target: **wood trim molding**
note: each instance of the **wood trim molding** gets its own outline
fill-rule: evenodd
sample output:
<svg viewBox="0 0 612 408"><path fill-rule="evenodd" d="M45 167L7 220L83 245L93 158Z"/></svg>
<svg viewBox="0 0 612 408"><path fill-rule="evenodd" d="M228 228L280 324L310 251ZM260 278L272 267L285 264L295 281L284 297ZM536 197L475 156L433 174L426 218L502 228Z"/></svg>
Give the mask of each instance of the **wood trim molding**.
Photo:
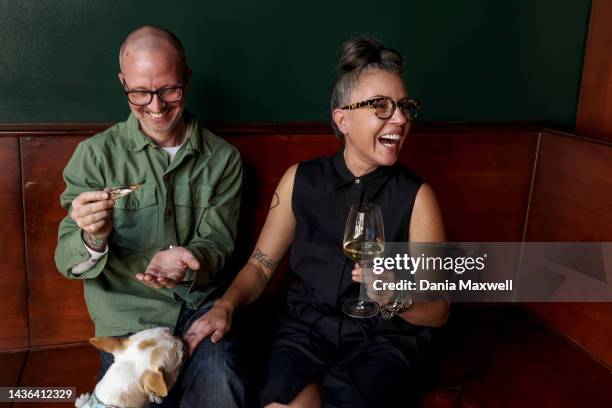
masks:
<svg viewBox="0 0 612 408"><path fill-rule="evenodd" d="M204 125L213 131L223 135L239 136L264 135L320 135L333 134L331 127L327 122L267 122L245 123L223 123L211 122ZM533 121L523 122L501 122L497 123L481 122L417 122L412 124L412 132L433 134L440 133L464 133L468 132L480 134L487 133L493 134L499 131L540 131L549 125L549 123ZM0 137L15 136L43 135L48 136L93 135L106 129L113 125L110 123L0 123Z"/></svg>

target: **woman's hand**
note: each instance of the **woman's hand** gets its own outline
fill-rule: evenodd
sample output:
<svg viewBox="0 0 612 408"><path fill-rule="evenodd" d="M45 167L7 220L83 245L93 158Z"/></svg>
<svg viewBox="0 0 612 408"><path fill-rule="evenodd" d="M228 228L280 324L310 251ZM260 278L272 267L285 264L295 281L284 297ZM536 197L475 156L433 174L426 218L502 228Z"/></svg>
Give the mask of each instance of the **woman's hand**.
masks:
<svg viewBox="0 0 612 408"><path fill-rule="evenodd" d="M193 322L186 334L184 338L188 346L188 350L190 357L194 351L202 340L211 335L211 342L216 343L220 341L231 328L232 322L233 309L227 305L220 303L216 303L208 312Z"/></svg>
<svg viewBox="0 0 612 408"><path fill-rule="evenodd" d="M352 272L352 280L355 282L363 282L366 288L368 297L380 305L384 305L390 302L395 292L394 290L385 289L384 283L391 283L395 282L395 274L391 271L386 270L379 274L374 274L371 268L362 268L357 262ZM382 282L377 283L376 287L383 287L382 291L374 289L374 282L378 280Z"/></svg>

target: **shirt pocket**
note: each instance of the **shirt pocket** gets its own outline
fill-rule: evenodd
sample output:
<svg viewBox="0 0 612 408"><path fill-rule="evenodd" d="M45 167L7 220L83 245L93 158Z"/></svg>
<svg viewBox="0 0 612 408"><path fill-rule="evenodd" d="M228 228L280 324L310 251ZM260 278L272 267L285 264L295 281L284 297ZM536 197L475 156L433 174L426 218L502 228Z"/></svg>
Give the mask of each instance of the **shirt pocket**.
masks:
<svg viewBox="0 0 612 408"><path fill-rule="evenodd" d="M158 206L156 194L156 186L152 185L143 185L137 190L131 193L126 196L116 200L113 210L113 220L114 240L119 246L135 250L140 249L152 243L156 242L158 229L159 217Z"/></svg>
<svg viewBox="0 0 612 408"><path fill-rule="evenodd" d="M187 185L175 185L173 197L174 207L176 218L177 234L179 238L179 245L185 245L202 232L199 227L208 208L214 205L213 194L214 188L208 185L191 184Z"/></svg>

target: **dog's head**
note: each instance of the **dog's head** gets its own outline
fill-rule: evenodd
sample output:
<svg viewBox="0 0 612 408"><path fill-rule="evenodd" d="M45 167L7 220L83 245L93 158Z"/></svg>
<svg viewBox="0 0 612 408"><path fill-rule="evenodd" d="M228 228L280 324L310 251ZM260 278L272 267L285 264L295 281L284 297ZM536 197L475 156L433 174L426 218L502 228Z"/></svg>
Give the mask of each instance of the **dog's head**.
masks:
<svg viewBox="0 0 612 408"><path fill-rule="evenodd" d="M160 327L141 331L127 338L97 337L90 339L90 343L99 349L113 354L116 364L130 368L134 373L136 379L146 394L153 400L158 400L167 395L169 389L173 386L177 379L183 362L186 356L184 342L180 339L173 336L169 329Z"/></svg>

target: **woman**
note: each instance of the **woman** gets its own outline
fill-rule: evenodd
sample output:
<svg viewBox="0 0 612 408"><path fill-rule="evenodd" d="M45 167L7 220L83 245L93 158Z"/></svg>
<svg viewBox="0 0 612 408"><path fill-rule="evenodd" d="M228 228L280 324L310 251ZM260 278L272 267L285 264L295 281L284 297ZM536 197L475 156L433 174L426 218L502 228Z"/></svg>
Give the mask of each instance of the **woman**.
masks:
<svg viewBox="0 0 612 408"><path fill-rule="evenodd" d="M417 383L422 377L423 351L430 337L428 326L439 326L445 322L448 312L447 302L416 302L387 321L380 316L364 319L354 319L346 316L339 310L344 300L355 297L359 286L350 281L360 281L360 270L341 253L344 225L351 204L362 201L376 203L382 207L386 241L438 242L444 240L444 230L438 205L432 189L409 170L398 163L399 153L409 131L416 103L408 98L402 78L403 62L400 54L373 40L357 38L344 44L340 65L341 71L331 101L334 131L345 140L344 147L333 157L302 162L288 169L279 183L266 221L252 256L224 295L209 312L193 325L187 340L196 344L210 334L213 342L219 341L230 328L233 312L239 307L253 302L262 294L278 263L292 244L291 267L300 279L288 292L288 307L275 336L267 381L262 393L262 403L267 406L319 406L321 401L318 383L321 387L325 406L359 407L386 406L400 400L404 406L417 397Z"/></svg>

